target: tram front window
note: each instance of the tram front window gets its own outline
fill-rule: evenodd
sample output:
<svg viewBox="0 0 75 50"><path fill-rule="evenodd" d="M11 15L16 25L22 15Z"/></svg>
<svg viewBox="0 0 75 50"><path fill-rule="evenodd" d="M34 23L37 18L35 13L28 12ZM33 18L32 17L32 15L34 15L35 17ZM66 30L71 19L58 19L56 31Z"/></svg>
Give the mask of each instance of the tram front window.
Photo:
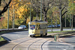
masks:
<svg viewBox="0 0 75 50"><path fill-rule="evenodd" d="M35 25L30 25L30 29L33 30L35 29Z"/></svg>

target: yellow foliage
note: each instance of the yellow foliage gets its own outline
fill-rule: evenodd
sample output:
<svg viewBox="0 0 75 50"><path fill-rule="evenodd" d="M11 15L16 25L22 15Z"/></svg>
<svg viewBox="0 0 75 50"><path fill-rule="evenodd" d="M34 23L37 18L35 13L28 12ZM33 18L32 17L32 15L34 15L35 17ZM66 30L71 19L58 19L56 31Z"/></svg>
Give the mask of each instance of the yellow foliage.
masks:
<svg viewBox="0 0 75 50"><path fill-rule="evenodd" d="M15 10L15 13L14 14L15 14L15 19L20 19L20 20L23 20L23 21L20 22L16 22L16 24L22 23L24 21L29 17L30 14L29 14L30 13L30 5L31 3L26 1L26 0L21 0L20 2L19 0L12 0L11 4L10 4L10 16L11 16L11 19L13 15L13 8ZM14 4L14 5L13 4ZM12 19L11 20L12 20ZM24 19L24 20L23 19Z"/></svg>
<svg viewBox="0 0 75 50"><path fill-rule="evenodd" d="M30 19L28 17L26 23L28 24L29 21L30 23Z"/></svg>
<svg viewBox="0 0 75 50"><path fill-rule="evenodd" d="M2 23L2 27L8 28L7 27L7 20L4 20Z"/></svg>
<svg viewBox="0 0 75 50"><path fill-rule="evenodd" d="M25 5L21 6L18 10L17 8L17 12L15 13L17 13L19 18L23 18L23 16L26 16L26 13L27 15L29 10L27 5Z"/></svg>

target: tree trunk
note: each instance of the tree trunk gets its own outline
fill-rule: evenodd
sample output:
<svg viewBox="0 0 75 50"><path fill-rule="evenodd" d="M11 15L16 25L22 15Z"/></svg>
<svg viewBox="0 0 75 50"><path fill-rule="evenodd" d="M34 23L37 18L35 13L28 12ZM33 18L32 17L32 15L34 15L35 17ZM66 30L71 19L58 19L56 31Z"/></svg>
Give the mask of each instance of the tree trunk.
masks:
<svg viewBox="0 0 75 50"><path fill-rule="evenodd" d="M33 14L31 14L31 21L33 21Z"/></svg>
<svg viewBox="0 0 75 50"><path fill-rule="evenodd" d="M47 21L47 12L44 12L44 21Z"/></svg>

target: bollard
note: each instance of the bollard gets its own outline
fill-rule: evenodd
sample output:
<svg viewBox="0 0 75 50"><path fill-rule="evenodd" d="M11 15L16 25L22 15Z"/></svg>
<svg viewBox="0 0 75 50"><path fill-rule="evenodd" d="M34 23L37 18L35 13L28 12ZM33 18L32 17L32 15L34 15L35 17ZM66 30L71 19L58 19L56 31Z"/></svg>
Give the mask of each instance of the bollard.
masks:
<svg viewBox="0 0 75 50"><path fill-rule="evenodd" d="M58 37L58 35L55 35L54 37L54 41L57 41Z"/></svg>

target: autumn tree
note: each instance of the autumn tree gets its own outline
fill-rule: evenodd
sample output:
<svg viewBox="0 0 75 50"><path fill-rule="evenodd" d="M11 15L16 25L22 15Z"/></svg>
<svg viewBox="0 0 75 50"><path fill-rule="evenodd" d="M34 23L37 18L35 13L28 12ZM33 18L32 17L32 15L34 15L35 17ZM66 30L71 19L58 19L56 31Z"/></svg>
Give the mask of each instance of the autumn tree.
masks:
<svg viewBox="0 0 75 50"><path fill-rule="evenodd" d="M17 26L22 24L26 24L27 18L28 18L30 14L29 15L30 11L30 5L31 3L27 0L13 0L11 4L10 5L10 14L11 18L9 19L13 20L13 14L15 17L15 25L17 25ZM12 13L13 11L14 9L14 13Z"/></svg>
<svg viewBox="0 0 75 50"><path fill-rule="evenodd" d="M0 0L0 16L4 18L5 19L1 21L0 25L1 27L0 28L7 28L7 22L6 18L7 16L4 17L4 15L7 11L9 6L12 1L13 0Z"/></svg>
<svg viewBox="0 0 75 50"><path fill-rule="evenodd" d="M44 20L47 21L47 12L50 8L51 5L49 5L55 1L53 0L32 0L32 5L33 9L38 13L36 14L40 13L41 9L39 8L42 8L42 13L44 17Z"/></svg>
<svg viewBox="0 0 75 50"><path fill-rule="evenodd" d="M68 8L68 0L55 0L54 3L52 3L53 6L57 6L59 8L60 14L59 13L60 17L60 31L63 31L63 16L66 14L67 10L65 12L64 10L67 6Z"/></svg>
<svg viewBox="0 0 75 50"><path fill-rule="evenodd" d="M19 19L23 19L24 17L25 23L26 25L27 18L28 18L30 13L30 9L28 5L30 5L30 3L27 3L21 6L21 7L17 9L16 14L17 12L17 16Z"/></svg>
<svg viewBox="0 0 75 50"><path fill-rule="evenodd" d="M69 2L68 6L69 8L68 9L69 13L71 16L72 21L71 22L71 30L73 30L73 28L74 22L73 24L74 20L73 21L75 14L75 0L68 0Z"/></svg>

